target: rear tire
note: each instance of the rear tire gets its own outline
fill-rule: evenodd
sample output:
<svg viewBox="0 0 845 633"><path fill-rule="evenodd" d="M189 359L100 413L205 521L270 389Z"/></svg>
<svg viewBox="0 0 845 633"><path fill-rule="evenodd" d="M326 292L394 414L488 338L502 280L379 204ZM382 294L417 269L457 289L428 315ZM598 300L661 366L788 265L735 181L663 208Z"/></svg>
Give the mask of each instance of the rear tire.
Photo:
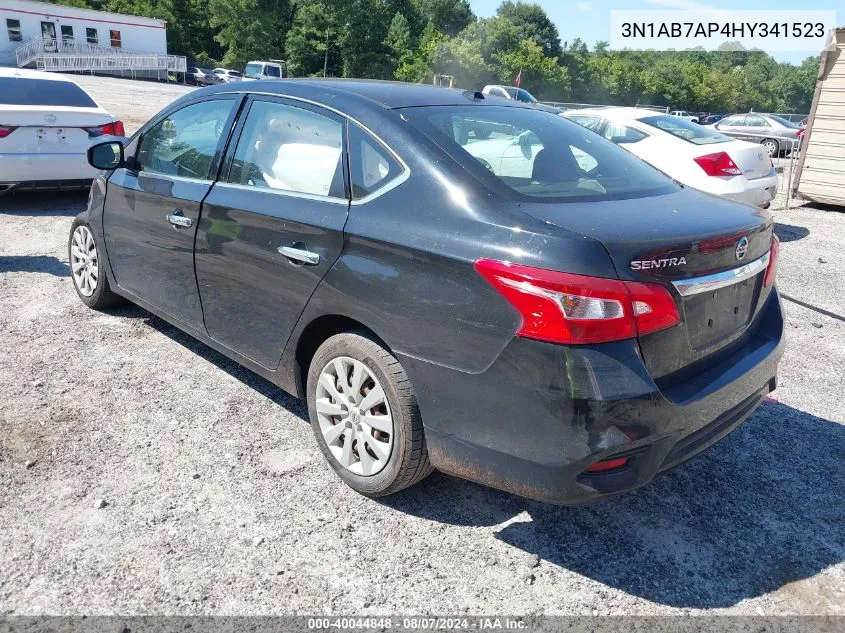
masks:
<svg viewBox="0 0 845 633"><path fill-rule="evenodd" d="M765 149L770 158L777 158L780 154L780 146L778 142L774 139L766 138L761 143Z"/></svg>
<svg viewBox="0 0 845 633"><path fill-rule="evenodd" d="M71 272L71 277L76 292L85 305L96 310L101 310L126 302L123 298L111 291L105 268L105 264L100 256L102 250L97 242L95 233L88 224L85 215L76 216L71 227L68 245L68 255Z"/></svg>
<svg viewBox="0 0 845 633"><path fill-rule="evenodd" d="M311 425L320 448L328 462L346 484L358 492L370 497L386 496L416 484L432 472L426 447L421 417L413 386L398 360L366 331L355 331L331 336L317 350L310 364L307 382L307 400Z"/></svg>

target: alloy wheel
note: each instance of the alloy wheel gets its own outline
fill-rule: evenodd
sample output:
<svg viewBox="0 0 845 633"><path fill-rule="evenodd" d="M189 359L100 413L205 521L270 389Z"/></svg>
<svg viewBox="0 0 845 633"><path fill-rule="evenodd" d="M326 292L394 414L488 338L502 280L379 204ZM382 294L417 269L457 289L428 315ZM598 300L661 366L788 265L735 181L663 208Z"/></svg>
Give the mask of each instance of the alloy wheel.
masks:
<svg viewBox="0 0 845 633"><path fill-rule="evenodd" d="M92 296L97 287L99 276L98 256L95 241L89 228L83 224L75 229L72 239L70 258L71 269L74 283L81 294L86 297Z"/></svg>
<svg viewBox="0 0 845 633"><path fill-rule="evenodd" d="M384 390L373 372L363 362L347 357L338 357L326 364L319 377L315 402L318 421L325 442L335 459L345 468L356 475L367 476L375 475L384 469L390 458L394 435L393 420Z"/></svg>
<svg viewBox="0 0 845 633"><path fill-rule="evenodd" d="M763 144L769 157L774 157L778 150L778 144L774 141L770 140L766 140Z"/></svg>

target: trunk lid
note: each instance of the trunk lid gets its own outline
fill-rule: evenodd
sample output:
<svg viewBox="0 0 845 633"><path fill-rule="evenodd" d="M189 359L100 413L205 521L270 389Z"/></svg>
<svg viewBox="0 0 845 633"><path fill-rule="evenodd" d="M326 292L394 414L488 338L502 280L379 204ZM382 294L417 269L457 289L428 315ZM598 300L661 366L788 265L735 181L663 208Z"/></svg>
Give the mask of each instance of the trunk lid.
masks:
<svg viewBox="0 0 845 633"><path fill-rule="evenodd" d="M682 320L680 325L639 338L647 368L658 383L672 384L692 368L703 369L709 358L714 358L741 344L753 329L754 320L771 289L762 287L765 269L738 282L710 291L684 295L679 287L682 281L732 271L767 257L772 238L773 222L768 211L717 198L688 188L669 195L616 201L557 204L536 203L525 205L523 209L528 215L597 240L605 246L621 279L658 283L667 288L675 300Z"/></svg>
<svg viewBox="0 0 845 633"><path fill-rule="evenodd" d="M727 152L730 157L748 180L752 180L769 176L772 174L773 166L772 162L768 155L761 145L742 141L733 141L719 146L722 150Z"/></svg>
<svg viewBox="0 0 845 633"><path fill-rule="evenodd" d="M84 153L95 139L90 137L86 129L101 126L116 119L100 108L80 108L56 106L0 106L0 125L16 127L9 135L0 139L0 154L45 154Z"/></svg>

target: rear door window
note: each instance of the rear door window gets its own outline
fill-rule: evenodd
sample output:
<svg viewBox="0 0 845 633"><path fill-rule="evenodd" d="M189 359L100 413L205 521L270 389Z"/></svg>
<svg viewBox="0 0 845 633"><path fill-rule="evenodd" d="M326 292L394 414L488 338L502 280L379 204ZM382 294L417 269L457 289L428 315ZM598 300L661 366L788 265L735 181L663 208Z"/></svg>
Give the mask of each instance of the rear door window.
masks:
<svg viewBox="0 0 845 633"><path fill-rule="evenodd" d="M139 171L206 180L211 179L210 171L217 151L228 122L235 99L213 99L185 106L169 115L143 134L136 157Z"/></svg>
<svg viewBox="0 0 845 633"><path fill-rule="evenodd" d="M598 133L604 122L604 119L596 116L582 115L568 115L565 117L572 120L586 128Z"/></svg>
<svg viewBox="0 0 845 633"><path fill-rule="evenodd" d="M612 121L608 121L607 125L604 129L603 133L604 137L618 144L629 144L638 142L646 138L647 134L632 127L624 125L620 123Z"/></svg>
<svg viewBox="0 0 845 633"><path fill-rule="evenodd" d="M343 123L339 118L300 107L278 102L256 100L251 105L236 148L227 182L265 189L339 198L345 198L343 166Z"/></svg>
<svg viewBox="0 0 845 633"><path fill-rule="evenodd" d="M745 120L745 126L750 127L768 127L770 126L767 120L761 116L751 115L746 115Z"/></svg>
<svg viewBox="0 0 845 633"><path fill-rule="evenodd" d="M741 127L745 125L745 115L735 115L724 118L720 122L720 126Z"/></svg>
<svg viewBox="0 0 845 633"><path fill-rule="evenodd" d="M84 90L74 83L67 81L34 79L18 77L2 77L0 81L0 104L20 106L60 106L90 108L98 108L97 104Z"/></svg>

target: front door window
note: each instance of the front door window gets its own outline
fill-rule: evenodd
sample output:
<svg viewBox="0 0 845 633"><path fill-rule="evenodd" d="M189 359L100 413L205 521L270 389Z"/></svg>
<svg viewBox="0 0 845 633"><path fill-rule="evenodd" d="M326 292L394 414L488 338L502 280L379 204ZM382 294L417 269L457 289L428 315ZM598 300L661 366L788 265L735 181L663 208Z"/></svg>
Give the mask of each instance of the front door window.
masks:
<svg viewBox="0 0 845 633"><path fill-rule="evenodd" d="M210 179L210 171L219 141L232 108L232 99L216 99L187 106L169 115L142 136L137 155L138 170L145 172L200 179Z"/></svg>

